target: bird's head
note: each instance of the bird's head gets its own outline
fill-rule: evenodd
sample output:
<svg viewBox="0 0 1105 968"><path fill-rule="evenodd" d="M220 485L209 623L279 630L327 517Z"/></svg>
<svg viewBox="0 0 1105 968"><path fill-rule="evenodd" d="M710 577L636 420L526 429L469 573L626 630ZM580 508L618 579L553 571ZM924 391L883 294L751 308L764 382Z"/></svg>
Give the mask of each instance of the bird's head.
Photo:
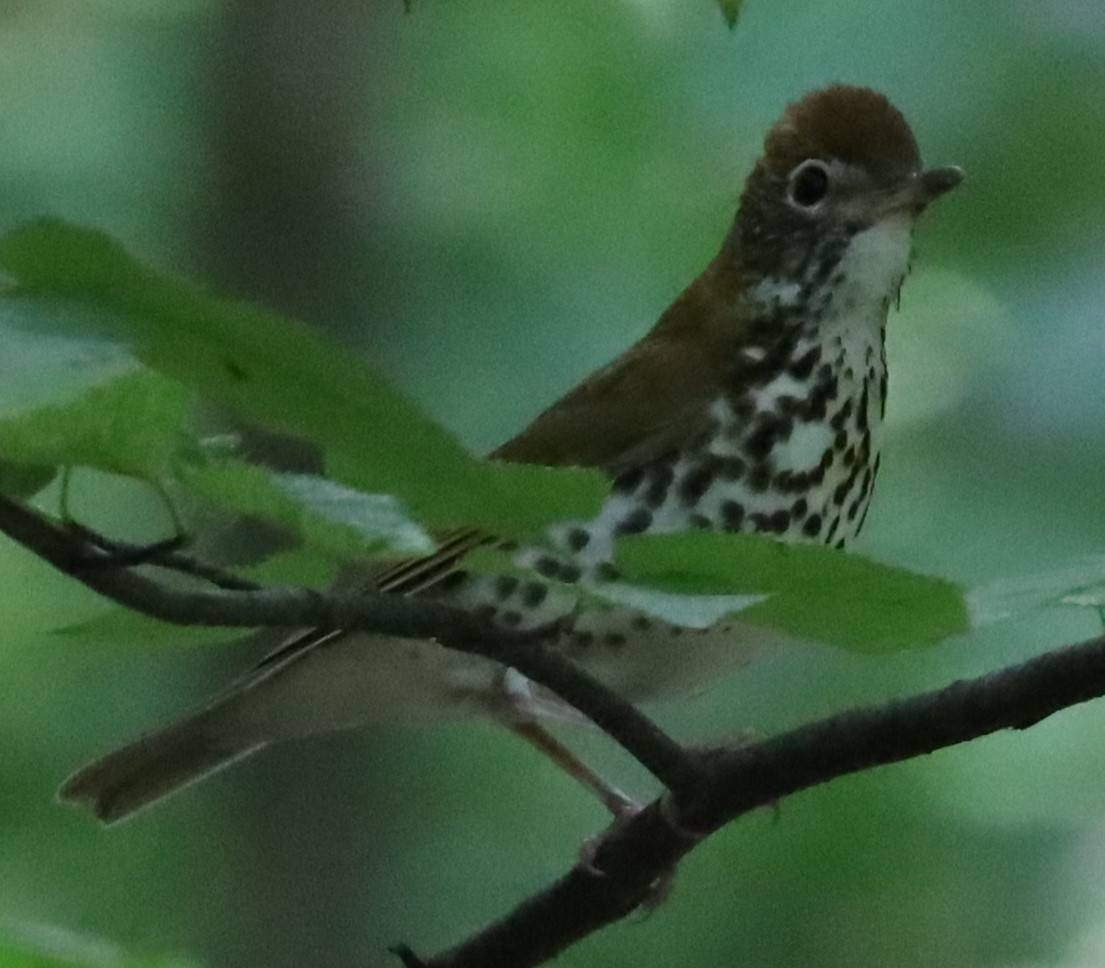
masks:
<svg viewBox="0 0 1105 968"><path fill-rule="evenodd" d="M829 281L843 261L846 272L863 277L864 289L880 300L896 290L908 264L911 227L928 204L960 183L964 173L957 167L924 168L913 133L901 113L882 95L868 88L835 85L812 93L790 106L766 137L763 154L747 181L731 238L732 252L743 272L754 279L777 280L779 284L809 288Z"/></svg>

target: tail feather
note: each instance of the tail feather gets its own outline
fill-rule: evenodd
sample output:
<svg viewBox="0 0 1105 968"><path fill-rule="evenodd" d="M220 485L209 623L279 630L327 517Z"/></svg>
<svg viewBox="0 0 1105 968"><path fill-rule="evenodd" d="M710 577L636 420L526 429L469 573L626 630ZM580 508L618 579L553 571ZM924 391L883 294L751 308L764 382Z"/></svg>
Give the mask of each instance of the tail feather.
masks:
<svg viewBox="0 0 1105 968"><path fill-rule="evenodd" d="M142 809L250 754L265 745L263 741L239 740L216 728L217 709L212 709L150 734L106 755L78 771L66 781L59 791L59 800L73 802L88 801L97 817L107 825L125 819Z"/></svg>

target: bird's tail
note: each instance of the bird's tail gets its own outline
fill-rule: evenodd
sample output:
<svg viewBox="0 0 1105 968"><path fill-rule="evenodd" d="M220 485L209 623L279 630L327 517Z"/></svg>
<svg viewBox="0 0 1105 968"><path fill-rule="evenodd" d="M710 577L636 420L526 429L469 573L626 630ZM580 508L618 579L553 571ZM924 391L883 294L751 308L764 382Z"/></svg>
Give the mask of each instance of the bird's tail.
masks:
<svg viewBox="0 0 1105 968"><path fill-rule="evenodd" d="M236 738L220 727L220 708L216 706L157 732L150 733L86 766L70 777L59 790L59 799L72 802L88 801L98 818L108 824L125 819L142 809L253 752L265 745L264 740Z"/></svg>

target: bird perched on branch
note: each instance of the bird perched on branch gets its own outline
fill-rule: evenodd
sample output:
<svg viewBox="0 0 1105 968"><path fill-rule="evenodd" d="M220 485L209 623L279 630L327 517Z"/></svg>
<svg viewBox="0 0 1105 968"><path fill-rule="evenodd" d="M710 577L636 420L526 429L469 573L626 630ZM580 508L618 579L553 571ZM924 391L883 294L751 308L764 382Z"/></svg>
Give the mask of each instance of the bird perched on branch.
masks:
<svg viewBox="0 0 1105 968"><path fill-rule="evenodd" d="M499 575L473 574L464 567L465 555L494 539L470 530L444 537L435 553L372 576L371 587L390 594L423 595L471 609L510 629L551 629L549 644L634 701L687 690L746 658L761 642L728 620L694 632L631 607L581 607L581 589L613 579L612 545L616 535L701 529L765 533L782 539L845 546L863 526L879 467L881 430L887 390L884 326L909 267L912 228L929 203L955 187L963 177L958 167L924 168L910 126L884 96L870 89L836 85L810 94L790 106L769 133L718 255L637 344L588 378L492 455L493 460L600 468L611 476L611 493L595 519L558 524L543 547L511 549L514 567ZM299 632L205 710L109 754L71 777L60 792L65 800L89 800L100 819L113 822L258 749L285 739L399 718L482 713L498 718L550 755L617 812L629 803L544 731L537 718L563 709L512 670L423 641L391 640L333 630Z"/></svg>

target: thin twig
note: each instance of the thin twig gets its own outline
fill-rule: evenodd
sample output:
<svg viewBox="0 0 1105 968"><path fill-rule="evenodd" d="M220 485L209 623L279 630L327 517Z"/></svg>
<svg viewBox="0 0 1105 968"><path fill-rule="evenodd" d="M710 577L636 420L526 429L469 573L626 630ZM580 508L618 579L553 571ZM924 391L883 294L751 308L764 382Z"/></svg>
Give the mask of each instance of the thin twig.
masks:
<svg viewBox="0 0 1105 968"><path fill-rule="evenodd" d="M137 544L109 538L76 521L66 520L65 528L102 554L89 555L86 561L86 567L113 568L128 568L146 565L161 568L206 581L220 588L239 591L259 590L263 587L258 583L184 553L181 549L187 542L186 536L182 534L150 544Z"/></svg>

